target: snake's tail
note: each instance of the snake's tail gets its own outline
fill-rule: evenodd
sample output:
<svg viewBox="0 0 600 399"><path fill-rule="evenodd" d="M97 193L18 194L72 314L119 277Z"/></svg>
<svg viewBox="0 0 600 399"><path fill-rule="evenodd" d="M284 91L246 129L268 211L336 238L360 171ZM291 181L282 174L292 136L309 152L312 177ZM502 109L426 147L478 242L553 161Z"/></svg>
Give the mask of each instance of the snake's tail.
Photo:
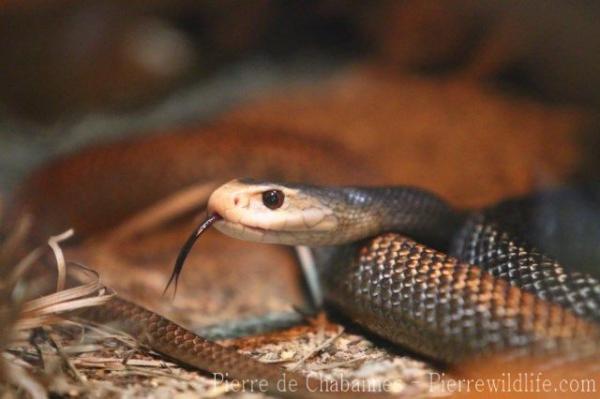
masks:
<svg viewBox="0 0 600 399"><path fill-rule="evenodd" d="M223 380L242 383L250 391L268 392L279 397L294 398L360 398L364 395L342 392L334 394L319 391L322 387L321 382L315 378L281 368L272 364L265 364L239 353L234 348L226 347L197 335L181 326L155 313L121 298L116 297L102 306L87 308L77 313L78 317L100 323L118 323L118 329L131 335L141 343L170 358L192 367L212 373L217 383Z"/></svg>
<svg viewBox="0 0 600 399"><path fill-rule="evenodd" d="M193 246L197 240L212 224L221 219L220 215L215 213L208 216L189 237L181 249L177 257L173 270L162 294L164 296L172 284L174 285L173 298L174 298L177 292L178 280L183 268L186 259Z"/></svg>

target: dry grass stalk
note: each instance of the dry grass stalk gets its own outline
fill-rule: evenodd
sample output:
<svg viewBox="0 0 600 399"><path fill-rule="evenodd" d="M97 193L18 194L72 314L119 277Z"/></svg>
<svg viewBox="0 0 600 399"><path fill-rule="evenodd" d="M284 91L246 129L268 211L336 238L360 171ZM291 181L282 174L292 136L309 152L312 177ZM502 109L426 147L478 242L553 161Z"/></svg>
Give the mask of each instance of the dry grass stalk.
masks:
<svg viewBox="0 0 600 399"><path fill-rule="evenodd" d="M90 281L71 288L65 288L67 275L69 271L60 243L72 235L72 230L50 238L48 244L53 252L58 270L57 291L35 299L25 300L27 292L25 278L25 274L34 264L38 263L47 251L43 248L36 248L17 261L12 261L27 236L28 226L27 222L22 222L12 231L0 246L0 321L2 328L0 335L0 342L2 353L0 360L1 378L8 385L2 386L4 392L7 386L13 386L25 392L35 399L48 397L47 391L41 383L33 377L32 368L24 366L25 361L17 362L10 360L15 357L6 350L12 345L17 343L23 332L30 332L36 329L42 329L64 364L77 377L81 377L58 342L49 331L44 329L57 323L69 323L62 317L63 313L86 307L100 305L109 300L114 294L100 283L98 274L81 265L69 264L73 270L85 275Z"/></svg>

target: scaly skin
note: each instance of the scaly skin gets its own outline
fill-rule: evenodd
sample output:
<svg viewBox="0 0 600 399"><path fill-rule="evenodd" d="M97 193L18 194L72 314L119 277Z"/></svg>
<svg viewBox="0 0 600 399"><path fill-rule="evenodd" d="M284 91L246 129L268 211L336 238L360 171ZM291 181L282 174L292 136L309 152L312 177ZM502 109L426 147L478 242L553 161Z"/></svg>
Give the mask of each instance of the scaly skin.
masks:
<svg viewBox="0 0 600 399"><path fill-rule="evenodd" d="M510 234L500 227L497 221L482 213L477 213L469 218L457 236L450 253L463 261L477 265L494 276L507 281L548 301L562 305L581 317L597 323L600 322L600 280L592 275L565 267L557 261L521 239Z"/></svg>
<svg viewBox="0 0 600 399"><path fill-rule="evenodd" d="M362 246L345 248L333 261L324 273L327 297L333 304L362 325L389 340L438 360L453 363L475 356L497 354L522 347L524 354L532 355L565 350L571 351L577 340L581 346L595 345L600 338L599 326L581 319L564 307L548 302L482 270L477 266L459 262L454 258L426 247L398 234L389 233L378 237Z"/></svg>
<svg viewBox="0 0 600 399"><path fill-rule="evenodd" d="M600 327L577 316L583 307L590 319L600 318L595 299L600 286L592 277L583 278L577 273L564 271L558 264L540 256L531 248L511 244L510 237L490 231L480 236L465 233L461 227L470 217L465 213L453 211L450 206L433 194L409 187L382 188L328 187L240 180L228 183L215 191L209 200L209 213L221 216L214 226L227 234L247 240L298 245L338 245L337 253L321 263L326 298L345 313L368 329L389 340L439 360L455 363L474 356L497 354L516 350L529 355L568 354L578 347L585 348L585 354L599 354ZM381 234L386 232L402 232L430 244L448 247L454 236L468 248L484 243L484 248L494 246L481 257L505 266L507 278L500 278L476 265L465 263L395 233ZM269 208L259 193L275 191L284 199L274 208ZM310 222L310 216L318 214L327 215L328 223L324 224ZM366 244L353 244L357 240L372 237L377 236ZM563 299L554 304L550 299Z"/></svg>
<svg viewBox="0 0 600 399"><path fill-rule="evenodd" d="M136 338L141 344L146 345L160 353L181 363L216 374L218 382L223 375L229 380L245 383L246 389L258 392L268 392L287 397L318 397L319 381L310 378L294 372L287 371L277 366L259 362L234 350L203 338L175 323L157 314L121 298L115 298L104 305L87 309L79 313L78 316L101 323L116 323L118 328Z"/></svg>

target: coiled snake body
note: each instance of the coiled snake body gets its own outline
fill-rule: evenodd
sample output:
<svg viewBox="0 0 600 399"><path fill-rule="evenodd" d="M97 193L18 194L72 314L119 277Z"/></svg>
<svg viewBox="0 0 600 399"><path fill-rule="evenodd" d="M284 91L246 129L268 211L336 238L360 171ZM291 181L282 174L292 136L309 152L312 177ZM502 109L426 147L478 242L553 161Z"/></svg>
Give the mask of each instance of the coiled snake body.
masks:
<svg viewBox="0 0 600 399"><path fill-rule="evenodd" d="M542 252L529 238L525 219L534 217L523 213L528 207L522 201L509 202L483 212L467 213L454 211L442 200L427 192L411 188L338 188L235 180L217 189L209 199L208 212L219 217L214 226L225 233L242 239L314 247L327 301L370 330L389 340L436 359L453 363L478 355L520 351L528 355L573 353L580 351L582 356L599 356L600 284L594 275L576 272ZM157 351L187 364L213 372L221 372L240 379L264 378L274 383L283 373L276 366L262 364L202 338L156 314L124 300L116 299L106 305L85 311L84 316L101 322L120 320L123 328ZM592 242L600 236L597 220L587 220L590 229L578 232ZM573 253L582 255L588 264L599 257L596 252L577 248L566 253L565 259L571 259ZM316 384L293 373L287 373L289 379ZM158 141L141 145L158 150L162 145ZM110 163L112 158L104 154L96 160ZM215 135L206 142L219 142L221 135ZM557 237L550 230L542 230L550 237ZM244 171L247 165L241 163L235 166ZM81 181L93 180L82 175ZM202 157L213 156L209 150Z"/></svg>
<svg viewBox="0 0 600 399"><path fill-rule="evenodd" d="M488 212L467 215L452 210L444 201L429 193L413 188L330 188L237 180L224 185L213 193L209 201L208 211L221 217L214 225L228 235L253 241L315 246L351 243L327 250L321 268L327 299L347 315L383 337L439 360L454 362L476 355L519 349L529 354L573 350L574 341L585 347L594 346L600 335L600 331L593 321L599 320L600 291L598 281L593 276L567 271L556 262L504 233ZM450 249L458 257L452 257L406 237L413 237L434 247ZM276 203L269 197L280 196Z"/></svg>

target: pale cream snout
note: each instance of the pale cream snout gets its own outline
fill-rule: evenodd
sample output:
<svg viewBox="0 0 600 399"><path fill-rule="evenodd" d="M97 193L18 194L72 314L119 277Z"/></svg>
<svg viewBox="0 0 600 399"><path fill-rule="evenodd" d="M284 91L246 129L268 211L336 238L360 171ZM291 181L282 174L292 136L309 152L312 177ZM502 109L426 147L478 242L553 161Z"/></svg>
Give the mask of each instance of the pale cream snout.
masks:
<svg viewBox="0 0 600 399"><path fill-rule="evenodd" d="M207 209L209 214L217 214L222 218L213 225L223 233L239 239L268 243L292 244L301 236L305 238L308 234L327 231L333 231L337 226L337 219L331 210L326 207L316 198L307 195L296 189L272 183L248 183L238 180L232 180L215 190L209 198ZM268 208L263 201L263 193L277 189L283 196L283 202L275 209Z"/></svg>

